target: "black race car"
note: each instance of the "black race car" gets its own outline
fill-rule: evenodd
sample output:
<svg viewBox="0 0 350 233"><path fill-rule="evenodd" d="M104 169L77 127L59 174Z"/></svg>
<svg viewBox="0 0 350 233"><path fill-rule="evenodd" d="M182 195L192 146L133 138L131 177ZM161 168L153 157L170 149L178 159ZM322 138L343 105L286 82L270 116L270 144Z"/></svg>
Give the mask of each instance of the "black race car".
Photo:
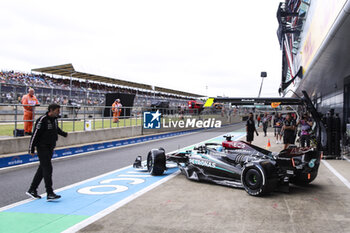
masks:
<svg viewBox="0 0 350 233"><path fill-rule="evenodd" d="M168 163L175 162L188 179L200 181L209 181L217 184L243 188L251 195L258 196L269 193L277 189L284 191L289 191L289 183L301 184L304 185L310 183L316 178L324 146L328 143L325 128L318 113L315 108L307 93L303 91L304 98L229 98L225 97L221 98L209 98L207 103L230 103L234 105L269 105L276 102L280 105L298 105L306 109L311 113L316 124L317 147L315 148L306 150L292 146L278 153L274 153L243 141L232 141L230 136L227 136L225 141L220 144L206 144L195 148L189 151L166 154L163 148L154 149L149 152L147 158L147 163L143 165L141 155L137 158L134 164L134 168L146 168L151 175L162 175L166 169Z"/></svg>
<svg viewBox="0 0 350 233"><path fill-rule="evenodd" d="M316 178L321 157L321 153L313 149L304 150L300 148L291 147L278 153L274 153L264 149L247 143L243 141L231 141L231 136L226 136L226 140L221 144L209 143L196 147L192 150L183 152L178 152L170 154L165 154L165 150L161 148L152 150L148 153L146 165L142 165L142 160L141 156L137 157L133 168L146 168L151 175L162 175L167 168L166 163L175 162L187 178L191 180L212 182L218 184L232 187L243 188L251 195L258 196L266 194L276 190L287 191L289 187L289 183L302 184L307 184L311 182Z"/></svg>

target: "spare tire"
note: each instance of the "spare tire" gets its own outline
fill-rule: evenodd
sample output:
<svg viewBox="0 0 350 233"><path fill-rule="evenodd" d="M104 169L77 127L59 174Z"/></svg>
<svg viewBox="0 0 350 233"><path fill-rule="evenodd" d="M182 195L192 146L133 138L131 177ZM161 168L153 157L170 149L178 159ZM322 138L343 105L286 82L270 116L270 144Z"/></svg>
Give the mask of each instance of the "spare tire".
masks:
<svg viewBox="0 0 350 233"><path fill-rule="evenodd" d="M244 168L242 172L241 177L242 184L248 194L254 196L260 196L273 192L277 185L278 177L273 174L275 169L272 164L269 165L264 168L258 164L252 164L252 165L245 167ZM269 172L265 170L270 169Z"/></svg>
<svg viewBox="0 0 350 233"><path fill-rule="evenodd" d="M166 169L166 158L164 150L154 149L153 149L148 153L147 160L147 167L148 171L151 175L158 176L163 174Z"/></svg>

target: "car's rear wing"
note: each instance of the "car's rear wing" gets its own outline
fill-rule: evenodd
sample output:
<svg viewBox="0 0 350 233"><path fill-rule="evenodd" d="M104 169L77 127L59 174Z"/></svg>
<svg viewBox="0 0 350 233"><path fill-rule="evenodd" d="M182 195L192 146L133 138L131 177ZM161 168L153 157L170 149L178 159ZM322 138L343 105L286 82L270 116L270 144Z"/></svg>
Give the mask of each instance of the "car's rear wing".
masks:
<svg viewBox="0 0 350 233"><path fill-rule="evenodd" d="M318 127L317 132L318 146L322 145L322 147L326 146L327 142L326 130L321 120L321 116L317 111L314 105L306 92L307 91L302 91L304 97L300 98L281 97L259 98L254 97L250 98L243 97L245 98L216 97L214 98L208 98L204 106L205 107L209 107L216 103L230 103L233 105L273 105L277 106L282 105L304 105L311 114L316 123ZM317 149L322 150L322 148L320 147Z"/></svg>

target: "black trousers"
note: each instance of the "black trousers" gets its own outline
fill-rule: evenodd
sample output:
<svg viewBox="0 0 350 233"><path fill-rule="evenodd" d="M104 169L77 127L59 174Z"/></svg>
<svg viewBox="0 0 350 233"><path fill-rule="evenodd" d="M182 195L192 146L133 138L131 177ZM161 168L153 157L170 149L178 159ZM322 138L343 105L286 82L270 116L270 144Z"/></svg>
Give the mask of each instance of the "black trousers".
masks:
<svg viewBox="0 0 350 233"><path fill-rule="evenodd" d="M53 170L51 161L53 154L54 146L48 145L40 145L42 146L37 146L37 150L40 163L32 182L30 188L30 190L36 190L38 187L42 179L44 178L45 185L46 191L48 194L53 193L52 182L52 172Z"/></svg>
<svg viewBox="0 0 350 233"><path fill-rule="evenodd" d="M301 147L305 147L305 142L308 148L309 146L310 148L310 135L301 135L300 138Z"/></svg>
<svg viewBox="0 0 350 233"><path fill-rule="evenodd" d="M247 132L246 141L248 142L252 142L254 139L254 131L249 131Z"/></svg>
<svg viewBox="0 0 350 233"><path fill-rule="evenodd" d="M267 134L268 122L267 121L263 123L263 130L265 137Z"/></svg>

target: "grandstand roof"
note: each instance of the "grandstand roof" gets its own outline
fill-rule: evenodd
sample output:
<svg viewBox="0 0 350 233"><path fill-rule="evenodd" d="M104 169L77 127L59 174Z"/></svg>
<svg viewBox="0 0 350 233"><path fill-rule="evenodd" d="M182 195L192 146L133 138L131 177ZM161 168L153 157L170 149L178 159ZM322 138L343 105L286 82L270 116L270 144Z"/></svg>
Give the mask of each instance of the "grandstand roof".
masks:
<svg viewBox="0 0 350 233"><path fill-rule="evenodd" d="M75 70L72 64L65 64L61 65L39 68L32 69L31 71L43 73L63 76L89 80L106 83L114 84L123 86L128 87L138 88L148 90L152 90L165 93L185 96L198 97L204 97L201 95L180 91L159 87L155 86L153 90L151 85L133 82L118 79L97 75L81 72Z"/></svg>

